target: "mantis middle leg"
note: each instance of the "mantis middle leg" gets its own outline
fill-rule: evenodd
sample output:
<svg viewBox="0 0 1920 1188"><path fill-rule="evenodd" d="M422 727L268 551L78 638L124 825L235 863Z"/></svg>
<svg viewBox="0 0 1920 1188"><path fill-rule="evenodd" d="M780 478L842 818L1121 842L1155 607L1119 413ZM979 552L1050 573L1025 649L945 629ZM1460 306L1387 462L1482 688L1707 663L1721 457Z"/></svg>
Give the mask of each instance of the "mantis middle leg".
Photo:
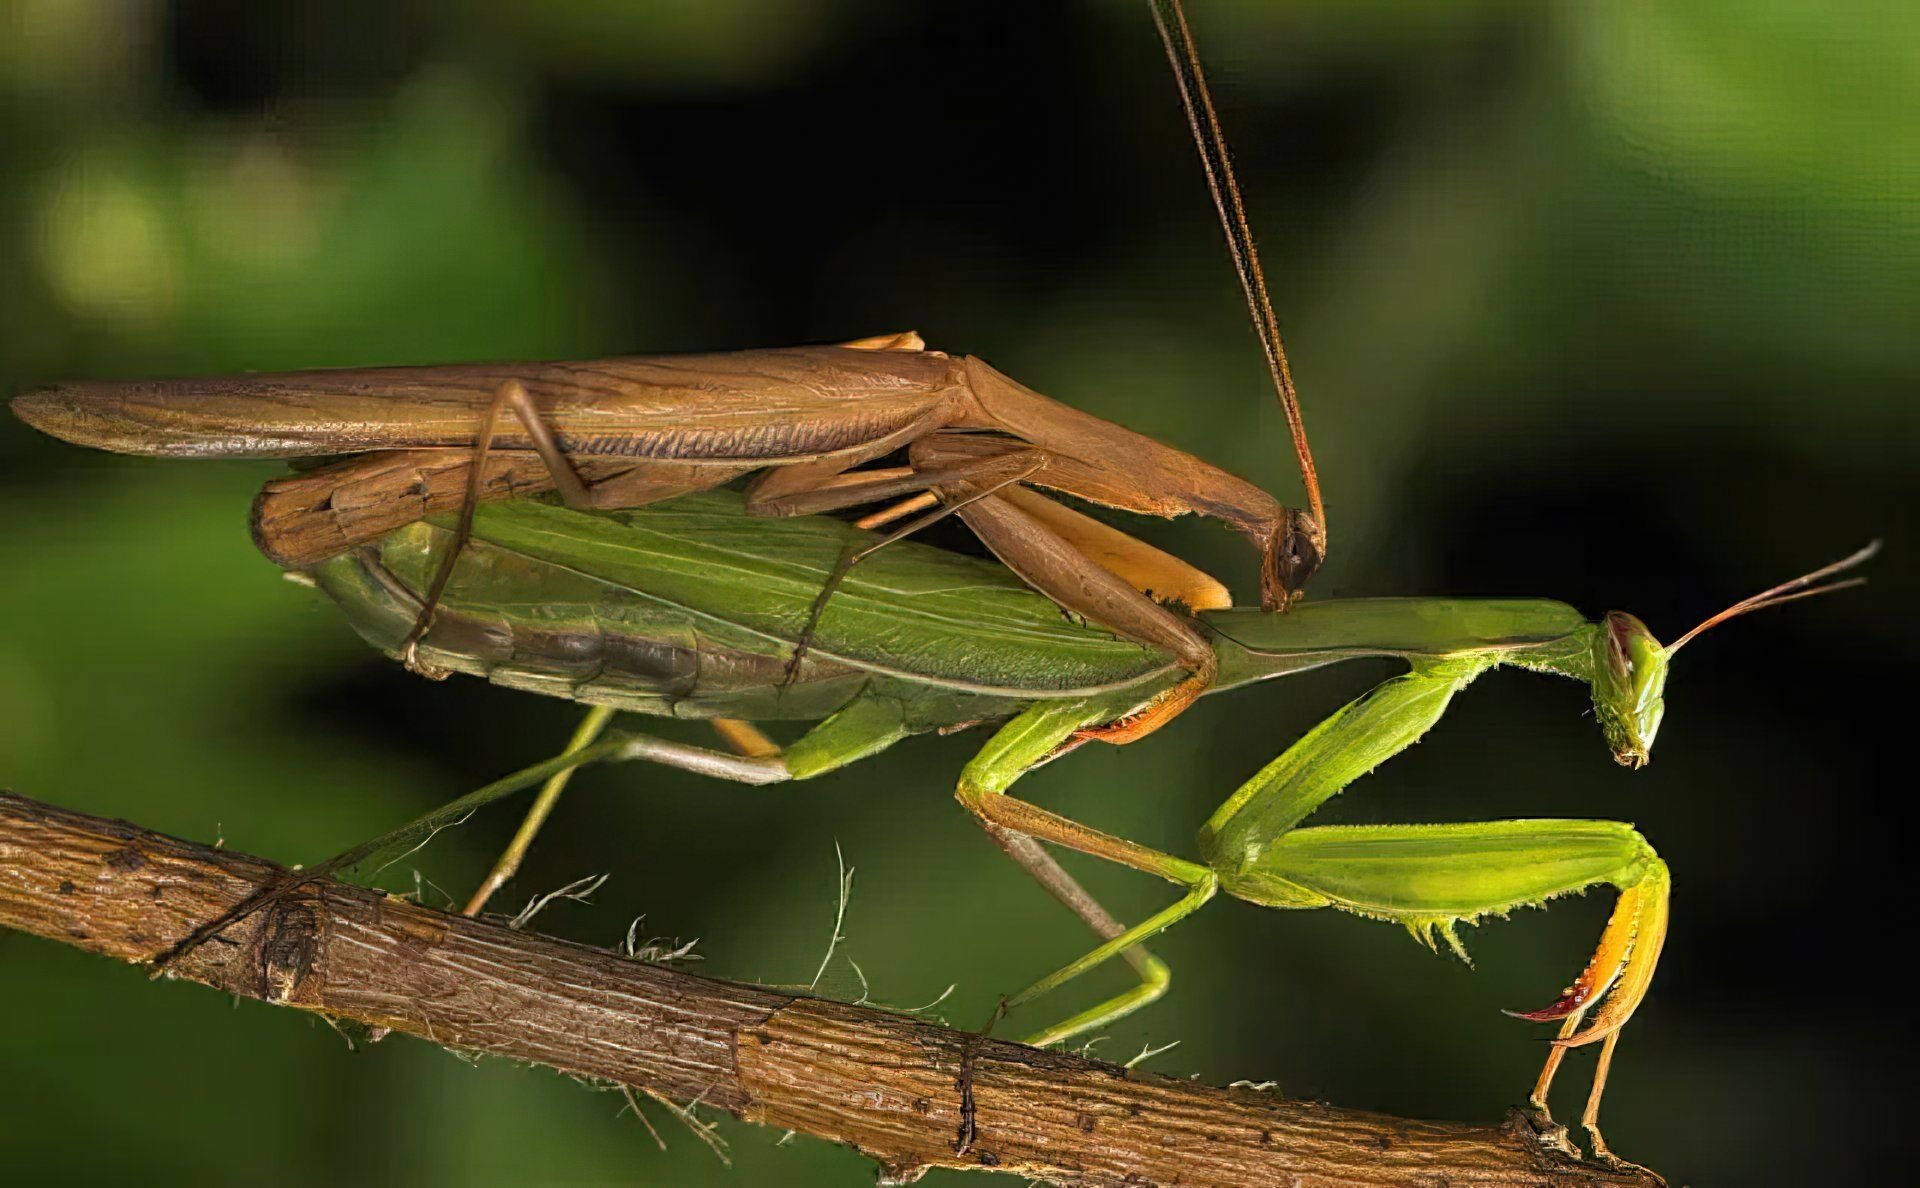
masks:
<svg viewBox="0 0 1920 1188"><path fill-rule="evenodd" d="M1082 908L1035 864L1008 848L1051 891L1082 915L1105 940L1101 945L1006 1000L1008 1009L1030 1001L1117 955L1125 955L1140 977L1140 984L1027 1038L1026 1042L1044 1046L1114 1021L1164 994L1171 977L1167 967L1139 946L1199 908L1215 894L1220 882L1210 869L1102 832L1006 794L1006 787L1075 739L1079 732L1111 716L1111 710L1083 702L1037 704L1001 728L963 771L956 796L998 842L1003 835L1046 842L1119 863L1160 877L1185 888L1179 900L1136 926L1123 929L1093 903L1097 915ZM1058 876L1088 903L1092 903L1064 871Z"/></svg>
<svg viewBox="0 0 1920 1188"><path fill-rule="evenodd" d="M289 872L164 950L150 964L156 977L185 955L243 918L268 908L308 885L381 854L414 843L501 798L541 783L556 796L555 783L584 765L640 759L748 785L764 785L817 776L883 750L909 734L898 705L884 698L862 698L853 702L784 749L772 748L745 723L716 724L735 754L628 732L598 738L612 714L599 708L591 712L562 754L497 780L382 835L313 866ZM1160 996L1169 984L1168 968L1137 943L1192 909L1127 930L1028 836L1028 832L986 824L992 839L1108 943L1012 1001L1023 1001L1116 954L1122 954L1140 976L1139 986L1037 1038L1050 1041L1132 1011ZM1076 710L1049 713L1041 731L1017 730L1014 739L1046 753L1067 740L1088 715L1076 702ZM1204 870L1167 858L1177 872L1207 882ZM1105 836L1078 826L1082 837ZM531 814L526 828L538 829L539 820ZM1138 854L1153 854L1143 847L1131 847Z"/></svg>

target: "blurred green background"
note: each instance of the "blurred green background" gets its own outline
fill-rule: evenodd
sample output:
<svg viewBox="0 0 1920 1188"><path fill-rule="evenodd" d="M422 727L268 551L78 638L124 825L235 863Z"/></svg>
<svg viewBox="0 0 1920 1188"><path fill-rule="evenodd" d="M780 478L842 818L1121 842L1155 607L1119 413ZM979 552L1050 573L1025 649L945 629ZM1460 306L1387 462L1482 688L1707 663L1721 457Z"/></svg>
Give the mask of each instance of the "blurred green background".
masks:
<svg viewBox="0 0 1920 1188"><path fill-rule="evenodd" d="M1730 626L1678 662L1654 764L1635 774L1610 763L1576 686L1511 672L1483 679L1424 744L1328 807L1328 823L1602 815L1636 822L1674 867L1675 922L1660 980L1622 1043L1606 1108L1613 1146L1687 1184L1868 1183L1903 1144L1909 1092L1889 1034L1903 1013L1911 810L1891 754L1911 716L1891 682L1911 674L1920 294L1920 10L1900 3L1193 3L1193 17L1241 169L1329 493L1333 557L1314 594L1520 594L1635 611L1667 637L1735 598L1886 536L1870 588ZM1048 392L1292 492L1284 441L1144 5L771 0L245 3L238 0L0 0L0 394L58 379L789 345L913 328ZM285 861L311 861L558 747L576 711L462 679L431 685L382 660L249 548L245 508L273 464L170 462L89 454L0 423L0 786ZM725 1122L732 1171L657 1110L666 1153L609 1096L556 1076L398 1040L356 1052L319 1021L172 985L50 943L0 936L0 1172L11 1183L852 1184L872 1174L854 1154ZM700 940L701 972L768 983L806 983L832 930L836 842L857 871L842 948L884 1003L930 1001L961 1026L1085 945L1079 927L986 843L948 794L979 734L913 742L811 786L755 792L635 767L585 775L504 904L604 871L596 902L551 908L541 928L602 945L627 932ZM1474 971L1362 919L1219 903L1163 940L1175 988L1095 1049L1112 1059L1178 1040L1147 1068L1422 1116L1495 1119L1532 1084L1543 1033L1497 1013L1547 1002L1585 959L1608 905L1595 895L1473 931ZM1088 749L1022 784L1041 802L1139 840L1189 853L1193 828L1254 767L1387 669L1313 673L1204 705L1140 747ZM514 822L498 808L411 859L440 895L463 897ZM1216 526L1148 524L1142 533L1252 589L1249 556ZM1167 894L1138 876L1071 862L1121 915L1138 918ZM1591 1056L1562 1076L1561 1116L1577 1117ZM850 962L835 960L832 989L859 992Z"/></svg>

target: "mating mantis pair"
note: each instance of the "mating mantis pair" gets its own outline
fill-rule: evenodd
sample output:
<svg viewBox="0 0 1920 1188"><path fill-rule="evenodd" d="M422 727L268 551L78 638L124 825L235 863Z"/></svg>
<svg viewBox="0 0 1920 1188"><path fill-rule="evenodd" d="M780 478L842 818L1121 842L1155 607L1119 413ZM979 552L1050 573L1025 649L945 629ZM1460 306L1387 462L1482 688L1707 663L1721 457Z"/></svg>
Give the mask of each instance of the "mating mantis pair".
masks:
<svg viewBox="0 0 1920 1188"><path fill-rule="evenodd" d="M1039 396L981 362L925 350L916 335L888 335L834 347L592 362L310 372L219 380L67 385L17 398L15 412L52 434L102 448L153 454L245 456L356 455L269 486L255 506L255 539L279 563L311 573L375 642L432 671L460 670L617 709L742 721L803 720L819 724L778 754L737 755L634 735L594 742L483 792L550 776L596 758L648 758L751 784L802 778L842 765L918 731L1007 719L961 776L958 796L998 842L1103 937L1099 947L1015 997L1021 1003L1118 954L1135 965L1141 984L1034 1037L1051 1042L1112 1020L1163 993L1168 971L1140 945L1220 892L1278 907L1336 906L1402 923L1427 942L1455 944L1458 923L1604 882L1622 894L1588 969L1542 1017L1566 1020L1535 1092L1540 1102L1567 1046L1605 1043L1586 1121L1592 1127L1618 1031L1645 995L1666 926L1667 868L1633 830L1613 823L1536 821L1340 829L1298 827L1320 803L1421 736L1468 681L1506 664L1586 681L1616 759L1644 763L1660 716L1669 649L1625 614L1590 622L1558 603L1400 600L1290 604L1326 555L1326 514L1259 265L1184 19L1176 2L1155 7L1302 470L1308 506L1296 510L1206 462ZM1402 657L1410 670L1330 718L1243 785L1206 824L1198 862L1148 849L1055 815L1008 794L1023 773L1089 738L1121 743L1141 738L1203 694L1355 656ZM1043 496L1034 487L1141 514L1215 516L1247 535L1261 555L1261 607L1238 611L1208 575ZM1111 919L1039 846L1046 842L1114 860L1177 884L1178 902L1130 929ZM888 542L945 513L963 518L1007 569ZM887 538L801 515L896 500L863 524L919 515ZM1734 613L1815 591L1828 569L1730 609ZM580 511L495 500L552 490ZM458 511L450 537L417 521ZM712 490L752 474L744 497Z"/></svg>
<svg viewBox="0 0 1920 1188"><path fill-rule="evenodd" d="M264 553L290 570L311 565L430 514L553 489L573 508L633 508L753 475L745 511L766 517L812 514L905 498L862 522L870 526L920 511L892 540L956 513L1008 567L1063 608L1179 657L1189 677L1111 733L1116 743L1142 736L1173 717L1211 685L1213 650L1164 601L1198 611L1229 605L1224 586L1189 565L1038 493L1042 487L1102 506L1166 518L1196 513L1224 520L1260 552L1262 607L1274 611L1299 594L1326 555L1325 511L1301 415L1257 257L1186 20L1177 1L1152 6L1293 441L1309 506L1292 510L1258 487L1194 456L1037 394L978 359L930 351L915 332L881 335L835 346L593 361L354 369L147 382L68 383L15 398L14 413L46 433L93 448L160 456L283 458L354 455L319 470L269 484L254 505L254 537ZM411 667L459 548L450 551L403 652ZM904 451L906 466L866 466Z"/></svg>

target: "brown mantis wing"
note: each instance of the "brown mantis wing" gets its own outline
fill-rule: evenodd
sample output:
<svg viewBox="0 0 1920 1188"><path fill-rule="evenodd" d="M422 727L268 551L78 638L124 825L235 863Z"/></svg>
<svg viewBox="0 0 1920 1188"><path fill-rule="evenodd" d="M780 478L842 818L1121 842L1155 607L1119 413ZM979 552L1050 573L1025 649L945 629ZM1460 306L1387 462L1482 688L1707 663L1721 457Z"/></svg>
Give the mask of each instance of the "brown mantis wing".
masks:
<svg viewBox="0 0 1920 1188"><path fill-rule="evenodd" d="M955 361L937 351L819 346L683 356L643 356L583 362L515 363L329 370L164 381L71 383L27 393L13 400L14 412L43 432L83 445L125 453L174 456L296 457L424 448L473 449L481 421L503 385L518 380L567 454L684 461L795 462L865 444L958 404L964 380ZM535 446L521 426L505 419L496 428L494 449L525 452Z"/></svg>
<svg viewBox="0 0 1920 1188"><path fill-rule="evenodd" d="M1198 514L1223 518L1268 552L1285 510L1262 490L1193 456L1035 393L978 360L918 349L918 338L892 334L850 345L562 363L500 364L332 370L170 381L66 384L25 394L13 400L15 413L45 432L76 443L120 452L181 456L291 457L383 451L450 450L446 459L417 456L318 472L276 484L255 520L269 556L312 561L312 542L338 536L345 548L393 527L402 512L371 514L386 491L405 508L443 509L437 492L465 484L454 472L471 453L479 427L502 385L517 380L566 456L592 487L621 475L638 503L719 482L745 468L775 467L755 490L762 499L812 489L865 461L947 425L996 430L1045 449L1053 461L1031 481L1095 503L1156 516ZM307 526L291 518L297 507L330 508L322 485L331 478L348 488L367 535L341 534L339 525ZM489 461L484 493L492 499L550 487L525 465ZM529 456L539 444L513 418L500 418L490 450L504 459ZM595 507L629 506L618 484L592 498ZM645 476L639 466L599 466L594 457L665 466L659 476ZM399 481L408 466L422 471L417 491ZM278 544L281 531L302 543Z"/></svg>

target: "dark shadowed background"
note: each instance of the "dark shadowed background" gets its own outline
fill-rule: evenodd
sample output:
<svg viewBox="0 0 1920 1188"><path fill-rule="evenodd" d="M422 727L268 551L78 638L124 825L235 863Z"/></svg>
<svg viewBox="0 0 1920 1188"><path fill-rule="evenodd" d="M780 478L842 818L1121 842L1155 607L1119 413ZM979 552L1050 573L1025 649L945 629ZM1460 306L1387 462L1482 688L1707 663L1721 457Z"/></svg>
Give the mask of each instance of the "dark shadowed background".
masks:
<svg viewBox="0 0 1920 1188"><path fill-rule="evenodd" d="M1634 611L1667 638L1729 601L1885 536L1872 587L1731 625L1678 660L1654 763L1636 774L1610 762L1577 685L1508 671L1481 680L1425 743L1328 806L1327 823L1598 815L1636 822L1674 868L1674 927L1654 994L1624 1036L1607 1105L1613 1146L1687 1184L1862 1183L1904 1143L1910 813L1893 763L1912 670L1920 253L1920 22L1904 4L1233 4L1195 0L1193 16L1240 166L1328 489L1333 555L1313 594L1524 595ZM914 328L1068 402L1183 446L1291 495L1290 458L1144 5L779 0L254 3L0 0L0 395L54 379L778 346ZM381 659L249 547L246 506L276 465L114 458L44 440L0 417L0 785L286 861L312 861L559 746L577 711L465 679L429 685ZM167 984L48 943L0 936L0 1165L15 1183L854 1184L872 1174L854 1154L725 1122L733 1171L656 1110L664 1154L610 1093L402 1040L355 1052L320 1021ZM960 1026L1086 945L1079 927L988 845L948 793L979 734L912 742L811 786L755 792L637 767L585 774L503 905L603 872L596 902L552 907L540 927L584 941L697 936L703 973L805 984L831 935L838 846L858 873L829 990L906 1006L934 1000ZM1115 1027L1096 1052L1113 1059L1179 1040L1146 1067L1413 1115L1494 1119L1532 1084L1545 1033L1497 1012L1545 1004L1583 962L1608 908L1597 894L1470 931L1475 970L1363 919L1218 903L1156 945L1177 970L1169 998ZM1137 748L1089 748L1021 785L1048 806L1181 853L1211 808L1265 759L1388 668L1318 672L1208 702ZM464 897L516 815L496 808L387 875L393 885ZM1214 525L1144 525L1145 535L1253 589L1247 550ZM1124 917L1165 902L1163 885L1069 859ZM1592 1050L1562 1075L1561 1115L1577 1117Z"/></svg>

